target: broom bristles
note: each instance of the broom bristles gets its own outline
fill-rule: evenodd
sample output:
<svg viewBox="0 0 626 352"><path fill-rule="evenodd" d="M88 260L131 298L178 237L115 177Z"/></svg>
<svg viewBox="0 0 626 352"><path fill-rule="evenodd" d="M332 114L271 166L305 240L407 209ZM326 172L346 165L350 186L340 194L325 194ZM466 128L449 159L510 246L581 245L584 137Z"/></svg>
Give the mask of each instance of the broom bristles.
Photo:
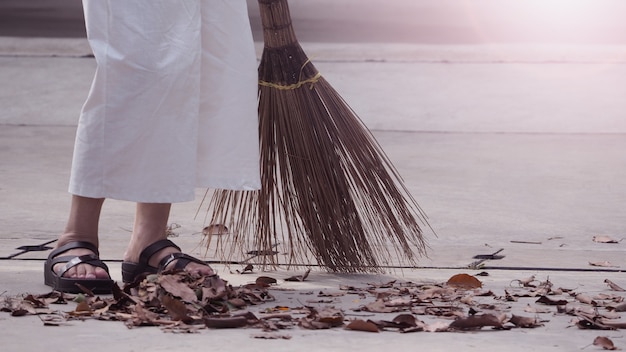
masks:
<svg viewBox="0 0 626 352"><path fill-rule="evenodd" d="M264 25L270 21L277 29L273 32L266 28L266 44L259 68L259 127L262 189L258 191L240 191L216 190L210 205L213 211L211 222L227 224L232 230L230 254L239 251L269 252L280 244L288 256L286 263L271 255L260 258L263 264L307 264L312 260L332 271L349 272L376 271L398 259L415 266L417 257L425 253L425 244L420 224L427 224L424 213L403 184L399 175L377 142L355 113L327 81L319 73L296 41L290 21L286 0L259 0Z"/></svg>

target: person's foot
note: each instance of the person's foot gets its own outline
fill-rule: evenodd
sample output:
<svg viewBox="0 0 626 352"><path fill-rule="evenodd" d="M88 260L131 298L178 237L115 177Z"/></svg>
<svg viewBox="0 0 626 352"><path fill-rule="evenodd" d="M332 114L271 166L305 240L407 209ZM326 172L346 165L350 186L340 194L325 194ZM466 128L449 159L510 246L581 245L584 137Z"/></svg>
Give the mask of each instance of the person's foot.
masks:
<svg viewBox="0 0 626 352"><path fill-rule="evenodd" d="M70 268L62 275L62 277L74 279L109 279L110 277L105 269L85 263L81 263ZM59 257L77 257L85 255L94 255L98 256L98 253L86 248L73 248L59 253L53 257L53 259ZM64 269L66 263L59 263L53 266L54 272L58 274ZM55 249L61 247L67 243L75 241L75 239L65 240L62 235Z"/></svg>
<svg viewBox="0 0 626 352"><path fill-rule="evenodd" d="M192 257L181 252L180 248L168 240L161 240L145 247L137 249L138 246L129 245L122 266L123 276L124 282L130 282L134 281L134 277L144 273L155 273L174 269L183 270L190 273L202 276L209 276L216 275L216 272L209 266L200 260Z"/></svg>
<svg viewBox="0 0 626 352"><path fill-rule="evenodd" d="M205 264L202 264L192 261L185 266L184 270L190 273L206 276L214 275L215 271L209 266ZM183 253L175 247L166 247L153 255L148 262L149 265L153 267L159 267L159 263L165 258L170 255L176 253ZM163 269L164 271L172 269L175 267L177 260L173 260ZM136 255L137 260L128 260L131 262L137 262L139 255Z"/></svg>
<svg viewBox="0 0 626 352"><path fill-rule="evenodd" d="M47 259L44 263L44 283L49 286L58 291L72 293L86 292L84 290L89 290L94 293L103 293L107 294L111 292L113 283L108 273L108 266L99 259L97 246L90 242L84 241L72 241L64 243L50 252Z"/></svg>
<svg viewBox="0 0 626 352"><path fill-rule="evenodd" d="M110 278L107 272L102 268L93 266L89 264L84 263L75 266L67 270L62 276L66 278L79 279L106 279ZM61 255L66 256L76 256L76 257L85 255L96 254L86 249L81 248L77 249L72 249L62 253ZM59 263L54 266L53 269L56 273L60 273L64 269L65 264Z"/></svg>

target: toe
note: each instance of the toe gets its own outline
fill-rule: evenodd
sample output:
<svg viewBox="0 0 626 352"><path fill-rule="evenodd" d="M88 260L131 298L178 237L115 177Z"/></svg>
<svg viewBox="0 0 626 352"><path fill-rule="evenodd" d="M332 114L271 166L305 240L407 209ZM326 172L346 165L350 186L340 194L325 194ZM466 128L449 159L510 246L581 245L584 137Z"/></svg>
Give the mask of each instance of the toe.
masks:
<svg viewBox="0 0 626 352"><path fill-rule="evenodd" d="M62 276L66 278L77 279L109 279L110 277L106 270L100 267L94 266L87 263L81 263L68 269ZM94 254L90 251L85 249L73 249L68 251L63 255L69 256L74 255L78 256L90 254ZM63 269L65 265L63 262L59 264L55 265L53 270L59 275Z"/></svg>
<svg viewBox="0 0 626 352"><path fill-rule="evenodd" d="M100 279L108 279L109 277L109 273L108 275L107 271L102 268L98 267L96 267L94 272L93 274L93 278Z"/></svg>

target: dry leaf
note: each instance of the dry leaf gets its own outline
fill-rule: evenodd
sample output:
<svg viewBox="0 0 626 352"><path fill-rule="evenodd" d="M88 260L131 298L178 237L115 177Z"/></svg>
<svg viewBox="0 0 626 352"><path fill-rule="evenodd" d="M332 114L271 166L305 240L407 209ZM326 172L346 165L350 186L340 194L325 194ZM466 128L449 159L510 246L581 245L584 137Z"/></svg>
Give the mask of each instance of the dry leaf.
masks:
<svg viewBox="0 0 626 352"><path fill-rule="evenodd" d="M615 322L609 319L605 319L599 318L601 319L598 319L601 324L609 327L615 329L626 329L626 322L618 321L620 322Z"/></svg>
<svg viewBox="0 0 626 352"><path fill-rule="evenodd" d="M417 326L417 319L411 314L401 314L397 316L393 319L393 323L397 324L403 328L409 327L413 327Z"/></svg>
<svg viewBox="0 0 626 352"><path fill-rule="evenodd" d="M526 287L536 287L536 285L533 285L533 282L538 281L535 279L535 275L532 275L532 276L522 279L518 279L511 281L511 283L516 282L521 286Z"/></svg>
<svg viewBox="0 0 626 352"><path fill-rule="evenodd" d="M617 291L626 291L626 290L625 290L610 280L609 279L605 279L604 282L612 289L610 290Z"/></svg>
<svg viewBox="0 0 626 352"><path fill-rule="evenodd" d="M623 303L616 306L615 306L613 310L617 312L626 312L626 303Z"/></svg>
<svg viewBox="0 0 626 352"><path fill-rule="evenodd" d="M469 306L473 306L475 304L472 296L467 296L463 297L459 300L461 304L462 303L465 304Z"/></svg>
<svg viewBox="0 0 626 352"><path fill-rule="evenodd" d="M163 289L174 296L180 298L184 301L189 302L197 302L198 298L194 290L191 289L188 285L184 283L179 281L179 276L174 274L175 275L159 275L158 282Z"/></svg>
<svg viewBox="0 0 626 352"><path fill-rule="evenodd" d="M360 308L362 309L360 310L375 313L389 313L401 311L404 309L400 308L391 306L391 307L386 305L385 301L381 299L380 299L366 305Z"/></svg>
<svg viewBox="0 0 626 352"><path fill-rule="evenodd" d="M174 321L182 321L188 323L194 320L188 316L187 308L185 304L181 301L177 299L173 298L168 295L164 295L161 298L161 302L167 309L168 313Z"/></svg>
<svg viewBox="0 0 626 352"><path fill-rule="evenodd" d="M385 305L389 307L409 307L413 305L414 301L411 297L399 297L401 298L397 298L387 301L386 301Z"/></svg>
<svg viewBox="0 0 626 352"><path fill-rule="evenodd" d="M146 309L142 305L138 304L134 306L134 310L132 313L130 320L127 324L136 326L151 325L157 325L157 321L159 320L159 315L156 313Z"/></svg>
<svg viewBox="0 0 626 352"><path fill-rule="evenodd" d="M46 308L47 306L47 304L43 301L34 297L32 294L30 294L23 299L23 300L29 302L35 308Z"/></svg>
<svg viewBox="0 0 626 352"><path fill-rule="evenodd" d="M538 303L544 304L546 305L559 306L563 306L567 305L568 301L564 300L553 300L549 298L546 296L542 296L535 302Z"/></svg>
<svg viewBox="0 0 626 352"><path fill-rule="evenodd" d="M314 319L310 318L306 317L308 318L303 318L298 321L298 325L303 328L306 329L314 330L323 329L328 329L332 328L332 325L328 323L319 322Z"/></svg>
<svg viewBox="0 0 626 352"><path fill-rule="evenodd" d="M240 274L251 273L253 272L254 268L255 267L251 264L247 264L242 270L243 271L239 272L238 270L236 271L240 273Z"/></svg>
<svg viewBox="0 0 626 352"><path fill-rule="evenodd" d="M309 274L311 270L312 269L308 269L303 275L293 276L285 279L285 281L300 282L305 281Z"/></svg>
<svg viewBox="0 0 626 352"><path fill-rule="evenodd" d="M75 283L76 286L82 290L84 294L90 297L95 297L95 295L92 290L84 286L79 283Z"/></svg>
<svg viewBox="0 0 626 352"><path fill-rule="evenodd" d="M248 325L248 319L244 316L235 316L231 317L208 317L204 318L205 325L209 328L220 329L235 328L239 328L244 327Z"/></svg>
<svg viewBox="0 0 626 352"><path fill-rule="evenodd" d="M596 306L599 304L595 301L589 296L583 294L579 294L575 296L575 299L582 303L591 305Z"/></svg>
<svg viewBox="0 0 626 352"><path fill-rule="evenodd" d="M450 329L450 324L442 321L438 321L431 324L428 324L423 327L423 330L429 332L443 332L451 330Z"/></svg>
<svg viewBox="0 0 626 352"><path fill-rule="evenodd" d="M599 243L611 243L616 244L614 243L618 243L621 241L616 240L611 237L607 235L597 235L592 237L593 241Z"/></svg>
<svg viewBox="0 0 626 352"><path fill-rule="evenodd" d="M81 301L76 307L74 311L77 312L82 313L86 312L91 313L91 308L87 302L85 301Z"/></svg>
<svg viewBox="0 0 626 352"><path fill-rule="evenodd" d="M203 235L207 236L214 235L220 235L229 234L228 229L225 225L221 224L212 224L203 228L203 232L202 230Z"/></svg>
<svg viewBox="0 0 626 352"><path fill-rule="evenodd" d="M306 329L329 329L333 327L337 327L343 325L344 316L341 310L330 307L325 308L319 310L308 306L309 313L307 317L299 319L298 324L302 327Z"/></svg>
<svg viewBox="0 0 626 352"><path fill-rule="evenodd" d="M164 325L166 326L161 327L161 330L166 333L186 334L199 333L200 328L196 326L192 325L188 325L184 323L178 322L179 323L168 325Z"/></svg>
<svg viewBox="0 0 626 352"><path fill-rule="evenodd" d="M576 323L576 327L577 326L581 329L605 330L614 330L615 328L609 326L602 323L603 322L599 319L595 319L594 317L589 317L582 315L578 315L579 319Z"/></svg>
<svg viewBox="0 0 626 352"><path fill-rule="evenodd" d="M19 317L24 316L29 314L29 311L25 309L21 308L18 308L11 311L11 316L15 317Z"/></svg>
<svg viewBox="0 0 626 352"><path fill-rule="evenodd" d="M505 300L509 302L517 302L518 300L518 299L517 295L513 294L507 290L505 290Z"/></svg>
<svg viewBox="0 0 626 352"><path fill-rule="evenodd" d="M599 346L606 350L615 350L617 349L614 345L612 341L607 337L601 336L599 336L594 339L593 344L594 345Z"/></svg>
<svg viewBox="0 0 626 352"><path fill-rule="evenodd" d="M608 261L600 261L596 262L590 262L588 263L592 266L603 267L620 267L614 265Z"/></svg>
<svg viewBox="0 0 626 352"><path fill-rule="evenodd" d="M525 312L530 313L534 313L539 314L544 313L552 313L553 311L552 309L544 307L538 307L530 306L530 304L528 304L524 310Z"/></svg>
<svg viewBox="0 0 626 352"><path fill-rule="evenodd" d="M340 297L345 296L345 293L341 292L328 292L320 291L317 296L320 297Z"/></svg>
<svg viewBox="0 0 626 352"><path fill-rule="evenodd" d="M426 307L426 314L429 315L445 317L464 317L463 308L455 306L439 306L437 307Z"/></svg>
<svg viewBox="0 0 626 352"><path fill-rule="evenodd" d="M501 329L504 329L502 322L499 318L492 314L485 314L481 315L476 315L458 319L452 322L449 326L450 329L455 330L477 330L488 326Z"/></svg>
<svg viewBox="0 0 626 352"><path fill-rule="evenodd" d="M234 307L239 309L243 308L248 305L247 304L243 299L239 298L231 298L233 299L229 299L228 302L230 304Z"/></svg>
<svg viewBox="0 0 626 352"><path fill-rule="evenodd" d="M277 283L277 280L274 278L266 276L260 276L256 279L255 283L260 286L263 287L268 287L272 285Z"/></svg>
<svg viewBox="0 0 626 352"><path fill-rule="evenodd" d="M334 327L341 326L343 325L344 315L342 311L334 308L329 307L321 310L313 310L312 314L315 318L315 320L323 323L327 323Z"/></svg>
<svg viewBox="0 0 626 352"><path fill-rule="evenodd" d="M540 323L539 323L537 319L533 317L526 317L514 315L513 314L511 318L509 321L517 327L524 328L534 328L540 326L544 325Z"/></svg>
<svg viewBox="0 0 626 352"><path fill-rule="evenodd" d="M360 319L356 319L351 321L350 322L345 328L350 330L368 332L379 332L377 325L370 321L365 321Z"/></svg>
<svg viewBox="0 0 626 352"><path fill-rule="evenodd" d="M416 318L411 314L400 314L391 321L382 320L376 321L367 320L377 325L381 329L389 328L398 329L402 332L406 332L423 331L423 324L421 329L413 329L418 327L418 322Z"/></svg>
<svg viewBox="0 0 626 352"><path fill-rule="evenodd" d="M453 276L447 281L447 285L453 287L463 289L473 289L482 287L482 283L477 279L473 276L466 274L458 274Z"/></svg>
<svg viewBox="0 0 626 352"><path fill-rule="evenodd" d="M47 315L49 316L41 317L41 321L43 322L44 326L52 326L57 327L62 325L66 325L65 319L59 316L51 315Z"/></svg>
<svg viewBox="0 0 626 352"><path fill-rule="evenodd" d="M603 312L602 314L601 312L601 317L604 318L608 319L613 320L621 319L621 315L617 313L613 312Z"/></svg>
<svg viewBox="0 0 626 352"><path fill-rule="evenodd" d="M283 339L288 340L292 338L292 336L287 334L267 333L262 333L258 334L253 334L252 337L258 339Z"/></svg>

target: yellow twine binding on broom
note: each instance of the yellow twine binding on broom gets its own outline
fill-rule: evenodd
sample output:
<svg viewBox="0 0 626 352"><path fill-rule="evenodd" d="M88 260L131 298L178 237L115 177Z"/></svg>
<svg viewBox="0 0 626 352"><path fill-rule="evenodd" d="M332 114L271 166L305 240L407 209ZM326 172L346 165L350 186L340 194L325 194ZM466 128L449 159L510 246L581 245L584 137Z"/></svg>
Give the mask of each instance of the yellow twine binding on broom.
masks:
<svg viewBox="0 0 626 352"><path fill-rule="evenodd" d="M269 82L265 81L259 81L259 85L267 87L274 88L280 90L292 90L297 89L306 84L311 84L310 89L313 89L314 85L321 77L321 73L317 72L315 76L306 80L301 80L295 84L287 85L283 85ZM304 69L307 64L311 63L311 59L308 57L301 67L300 72L300 80Z"/></svg>
<svg viewBox="0 0 626 352"><path fill-rule="evenodd" d="M313 84L317 83L321 77L321 73L318 72L314 77L304 80L298 82L293 84L287 85L278 84L264 81L259 81L259 85L263 86L277 89L282 90L292 90L297 89L301 87L306 84L311 84L311 89L313 88Z"/></svg>

